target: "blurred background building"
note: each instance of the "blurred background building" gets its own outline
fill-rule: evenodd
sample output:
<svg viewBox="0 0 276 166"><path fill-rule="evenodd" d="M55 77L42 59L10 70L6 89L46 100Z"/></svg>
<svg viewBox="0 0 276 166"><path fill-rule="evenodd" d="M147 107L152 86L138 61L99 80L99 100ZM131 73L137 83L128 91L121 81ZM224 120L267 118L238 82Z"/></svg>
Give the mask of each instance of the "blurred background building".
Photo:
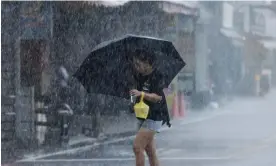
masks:
<svg viewBox="0 0 276 166"><path fill-rule="evenodd" d="M94 46L106 40L112 39L128 33L153 36L167 39L172 41L187 64L175 79L169 88L168 96L180 91L185 93L187 101L195 108L204 108L213 100L222 99L230 95L259 95L261 78L267 77L271 86L276 84L276 2L217 2L213 1L191 2L159 1L152 2L148 1L142 1L104 2L100 1L82 2L54 2L34 1L24 2L6 1L2 4L1 13L2 27L1 36L2 89L1 122L2 140L11 143L18 142L27 145L37 139L35 126L37 119L36 109L41 108L41 97L54 89L52 82L56 79L55 71L62 65L67 69L70 75L75 71ZM105 98L95 94L93 102L102 104L98 108L105 114L99 116L117 116L121 114L120 109L124 110L123 106L114 103L115 98ZM85 106L85 92L79 84L73 83L72 84L77 93L71 97L74 111L79 115L75 126L81 125L83 110ZM126 113L125 118L133 119L132 115ZM131 125L126 131L132 130L136 127ZM113 124L107 124L107 129ZM90 123L89 118L85 123ZM123 132L123 130L112 132Z"/></svg>

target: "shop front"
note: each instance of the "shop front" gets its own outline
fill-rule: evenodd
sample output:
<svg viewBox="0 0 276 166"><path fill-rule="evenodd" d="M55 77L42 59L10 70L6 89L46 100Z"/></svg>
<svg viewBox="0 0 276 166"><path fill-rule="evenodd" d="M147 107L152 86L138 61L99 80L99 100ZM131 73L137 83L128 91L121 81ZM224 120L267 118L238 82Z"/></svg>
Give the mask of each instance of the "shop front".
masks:
<svg viewBox="0 0 276 166"><path fill-rule="evenodd" d="M19 19L20 34L17 38L15 44L16 51L15 58L16 74L15 78L16 96L16 135L26 145L32 144L36 140L35 135L36 135L35 122L36 118L35 110L38 106L40 96L47 91L50 83L50 68L49 63L52 26L52 15L51 2L46 2L39 1L35 2L20 2Z"/></svg>

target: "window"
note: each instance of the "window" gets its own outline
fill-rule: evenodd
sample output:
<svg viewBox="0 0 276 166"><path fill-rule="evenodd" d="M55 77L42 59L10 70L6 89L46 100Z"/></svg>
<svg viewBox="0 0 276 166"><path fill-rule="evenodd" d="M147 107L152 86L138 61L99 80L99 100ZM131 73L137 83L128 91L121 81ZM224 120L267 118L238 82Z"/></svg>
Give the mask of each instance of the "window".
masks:
<svg viewBox="0 0 276 166"><path fill-rule="evenodd" d="M233 22L234 24L234 28L238 30L239 31L243 31L244 29L244 13L240 11L236 11L238 12L234 12L234 18Z"/></svg>
<svg viewBox="0 0 276 166"><path fill-rule="evenodd" d="M264 34L265 32L265 19L264 15L260 12L255 11L253 10L251 14L251 30L253 33Z"/></svg>

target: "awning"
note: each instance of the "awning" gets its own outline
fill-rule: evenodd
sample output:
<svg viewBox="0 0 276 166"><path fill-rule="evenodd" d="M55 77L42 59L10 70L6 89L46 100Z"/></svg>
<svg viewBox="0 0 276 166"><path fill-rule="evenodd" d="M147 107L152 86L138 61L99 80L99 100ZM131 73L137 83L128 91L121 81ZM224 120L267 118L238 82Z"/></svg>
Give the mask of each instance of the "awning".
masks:
<svg viewBox="0 0 276 166"><path fill-rule="evenodd" d="M198 6L198 2L193 2L175 1L160 1L160 3L159 7L164 11L168 13L181 13L181 14L197 16L199 14L197 6Z"/></svg>
<svg viewBox="0 0 276 166"><path fill-rule="evenodd" d="M178 6L184 6L186 8L194 9L198 8L198 4L200 4L196 1L184 1L172 0L169 0L165 1L160 1L163 2L169 2L170 4L174 4ZM88 1L88 3L99 5L108 6L106 7L110 6L110 7L114 6L114 7L118 6L123 5L131 0L118 0L112 1L108 0L110 1Z"/></svg>
<svg viewBox="0 0 276 166"><path fill-rule="evenodd" d="M221 28L220 31L223 35L227 37L232 39L232 41L233 45L238 46L243 46L244 44L245 38L246 40L245 36L242 35L237 32L233 29L225 28Z"/></svg>
<svg viewBox="0 0 276 166"><path fill-rule="evenodd" d="M62 1L58 2L61 3L61 8L64 10L69 11L73 13L80 9L86 9L90 7L96 6L111 7L111 8L121 6L128 2L127 0L123 0L121 1Z"/></svg>
<svg viewBox="0 0 276 166"><path fill-rule="evenodd" d="M232 29L222 28L221 27L220 32L227 37L234 39L243 40L245 39L245 37L239 34L239 33Z"/></svg>
<svg viewBox="0 0 276 166"><path fill-rule="evenodd" d="M123 5L127 2L129 1L127 0L121 0L119 1L87 1L87 3L92 4L99 6L102 6L100 5L107 7L115 7Z"/></svg>
<svg viewBox="0 0 276 166"><path fill-rule="evenodd" d="M260 43L264 45L265 48L270 49L276 49L276 40L266 41L268 40L261 40Z"/></svg>
<svg viewBox="0 0 276 166"><path fill-rule="evenodd" d="M183 1L173 0L169 0L167 1L173 3L183 5L189 8L195 8L193 9L198 8L198 6L199 2L197 1Z"/></svg>

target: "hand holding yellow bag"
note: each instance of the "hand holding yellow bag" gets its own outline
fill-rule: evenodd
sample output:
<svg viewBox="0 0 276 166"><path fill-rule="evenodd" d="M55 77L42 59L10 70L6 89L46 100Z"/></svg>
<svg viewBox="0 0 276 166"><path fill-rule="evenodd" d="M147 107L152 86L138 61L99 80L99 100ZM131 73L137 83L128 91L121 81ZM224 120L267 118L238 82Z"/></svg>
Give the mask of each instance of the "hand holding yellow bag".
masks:
<svg viewBox="0 0 276 166"><path fill-rule="evenodd" d="M148 105L144 103L143 98L144 100L144 94L145 96L144 92L142 92L140 100L140 102L134 105L134 108L135 114L137 118L146 119L148 115L149 111L149 107Z"/></svg>

